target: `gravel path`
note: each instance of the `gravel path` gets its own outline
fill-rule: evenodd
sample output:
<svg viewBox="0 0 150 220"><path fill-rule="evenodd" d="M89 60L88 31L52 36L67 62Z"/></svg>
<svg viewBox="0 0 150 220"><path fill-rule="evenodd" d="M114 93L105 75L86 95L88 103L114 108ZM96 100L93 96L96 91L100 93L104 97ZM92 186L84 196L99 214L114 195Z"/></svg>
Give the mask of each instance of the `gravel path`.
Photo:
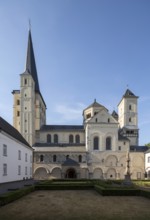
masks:
<svg viewBox="0 0 150 220"><path fill-rule="evenodd" d="M86 191L76 191L68 190L60 191L36 191L14 202L0 208L0 219L5 220L42 220L111 220L126 220L124 219L133 220L148 220L150 215L150 200L142 197L103 197L96 192L92 190Z"/></svg>

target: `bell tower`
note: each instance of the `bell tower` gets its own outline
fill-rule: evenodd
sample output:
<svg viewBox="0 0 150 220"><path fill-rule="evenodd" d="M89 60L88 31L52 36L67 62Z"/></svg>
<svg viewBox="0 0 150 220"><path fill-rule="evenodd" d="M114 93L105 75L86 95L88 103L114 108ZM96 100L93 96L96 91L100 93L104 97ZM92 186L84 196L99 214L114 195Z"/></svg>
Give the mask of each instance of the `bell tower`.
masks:
<svg viewBox="0 0 150 220"><path fill-rule="evenodd" d="M120 132L123 136L127 137L130 141L130 145L138 145L138 136L139 131L138 126L138 116L137 101L139 97L134 95L135 94L128 89L127 89L120 102L118 105L118 112L119 116L118 120L120 125Z"/></svg>
<svg viewBox="0 0 150 220"><path fill-rule="evenodd" d="M35 137L35 131L40 129L42 125L46 124L46 105L42 96L40 90L37 71L36 66L33 47L31 34L31 30L29 30L28 41L27 53L25 70L24 73L20 74L20 90L13 90L14 100L14 104L13 109L14 107L13 116L13 124L15 128L19 131L28 142L31 146L36 142Z"/></svg>

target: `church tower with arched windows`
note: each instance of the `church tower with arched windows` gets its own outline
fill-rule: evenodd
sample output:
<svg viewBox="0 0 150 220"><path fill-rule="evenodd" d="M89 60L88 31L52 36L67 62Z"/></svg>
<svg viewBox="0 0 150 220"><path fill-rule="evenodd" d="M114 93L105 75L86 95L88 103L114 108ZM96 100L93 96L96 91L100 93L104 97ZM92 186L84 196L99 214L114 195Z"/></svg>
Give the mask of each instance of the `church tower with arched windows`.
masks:
<svg viewBox="0 0 150 220"><path fill-rule="evenodd" d="M130 141L130 145L138 145L138 124L138 115L137 104L138 96L135 96L134 93L127 89L120 102L118 105L118 112L119 118L120 132L123 136L128 138Z"/></svg>
<svg viewBox="0 0 150 220"><path fill-rule="evenodd" d="M31 30L29 30L27 51L25 71L20 76L20 90L13 90L14 99L13 124L16 129L21 133L34 150L34 161L33 165L34 169L34 177L38 179L63 178L112 179L123 179L126 170L127 152L130 152L130 155L133 162L131 167L132 177L134 179L141 177L144 173L144 166L143 162L144 154L141 152L135 152L138 147L138 124L137 103L138 97L136 96L128 89L123 96L118 106L118 115L115 111L111 114L106 107L98 103L95 98L93 103L83 110L83 125L46 125L46 105L42 96L40 90L31 34ZM133 154L130 151L132 146L131 145L135 146Z"/></svg>
<svg viewBox="0 0 150 220"><path fill-rule="evenodd" d="M20 90L13 90L14 99L13 114L13 124L16 129L20 131L20 132L27 141L31 146L35 143L35 131L40 129L41 126L46 123L46 105L40 91L36 66L33 47L31 34L31 30L29 30L28 41L27 53L25 71L20 76Z"/></svg>

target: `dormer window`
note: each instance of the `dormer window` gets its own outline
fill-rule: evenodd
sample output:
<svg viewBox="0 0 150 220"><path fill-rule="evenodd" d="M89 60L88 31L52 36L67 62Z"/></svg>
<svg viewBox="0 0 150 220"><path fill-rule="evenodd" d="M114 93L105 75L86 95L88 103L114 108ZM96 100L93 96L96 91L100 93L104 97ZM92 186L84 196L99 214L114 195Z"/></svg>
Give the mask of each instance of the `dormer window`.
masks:
<svg viewBox="0 0 150 220"><path fill-rule="evenodd" d="M26 86L27 82L27 79L24 79L24 83Z"/></svg>
<svg viewBox="0 0 150 220"><path fill-rule="evenodd" d="M110 123L110 118L108 118L108 123Z"/></svg>
<svg viewBox="0 0 150 220"><path fill-rule="evenodd" d="M98 121L97 117L95 120L96 124Z"/></svg>

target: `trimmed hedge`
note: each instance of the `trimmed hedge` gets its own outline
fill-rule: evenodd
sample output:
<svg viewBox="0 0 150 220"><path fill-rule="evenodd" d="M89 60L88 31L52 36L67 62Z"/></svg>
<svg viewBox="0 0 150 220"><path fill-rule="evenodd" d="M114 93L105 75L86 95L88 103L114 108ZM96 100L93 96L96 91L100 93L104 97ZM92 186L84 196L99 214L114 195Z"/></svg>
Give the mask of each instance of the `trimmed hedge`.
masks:
<svg viewBox="0 0 150 220"><path fill-rule="evenodd" d="M138 196L142 195L140 194L141 190L139 189L123 188L105 188L101 186L97 185L94 186L94 187L96 191L100 193L103 196Z"/></svg>
<svg viewBox="0 0 150 220"><path fill-rule="evenodd" d="M142 196L150 199L150 191L142 190L141 189L140 196Z"/></svg>
<svg viewBox="0 0 150 220"><path fill-rule="evenodd" d="M22 197L22 196L26 195L31 192L33 192L35 188L33 187L35 186L29 186L31 187L24 188L11 192L9 192L5 194L0 196L0 206L6 205L7 204Z"/></svg>
<svg viewBox="0 0 150 220"><path fill-rule="evenodd" d="M74 181L68 180L70 181L54 181L50 180L46 181L43 181L38 184L33 186L29 186L27 185L23 188L15 191L9 192L5 194L0 196L0 206L2 206L22 197L23 196L35 190L85 190L94 189L103 196L142 196L150 199L150 191L143 190L132 187L122 187L124 186L116 187L111 185L109 181L108 182L102 181L92 180L86 181L82 179L82 181L77 181L79 180Z"/></svg>
<svg viewBox="0 0 150 220"><path fill-rule="evenodd" d="M69 183L71 184L52 184L46 185L42 184L38 185L35 186L35 190L84 190L93 189L94 187L93 185L89 184L73 184Z"/></svg>

